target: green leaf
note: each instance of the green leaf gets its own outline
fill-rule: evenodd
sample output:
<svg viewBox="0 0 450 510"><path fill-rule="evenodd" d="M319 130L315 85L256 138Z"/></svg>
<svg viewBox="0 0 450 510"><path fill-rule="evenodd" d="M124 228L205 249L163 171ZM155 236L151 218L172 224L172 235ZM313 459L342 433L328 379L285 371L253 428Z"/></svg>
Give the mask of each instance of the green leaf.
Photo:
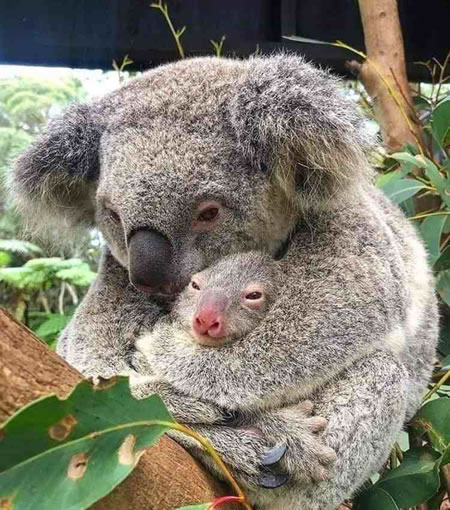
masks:
<svg viewBox="0 0 450 510"><path fill-rule="evenodd" d="M450 269L445 271L441 271L438 276L436 283L436 288L440 296L445 303L450 307Z"/></svg>
<svg viewBox="0 0 450 510"><path fill-rule="evenodd" d="M418 157L413 155L406 152L398 152L400 153L395 153L390 155L391 158L394 159L407 166L410 170L411 171L415 168L419 167L420 168L424 168L424 164L422 160L418 160L417 158Z"/></svg>
<svg viewBox="0 0 450 510"><path fill-rule="evenodd" d="M410 198L405 200L400 204L399 205L400 207L408 218L413 216L416 214L415 209L415 207L414 198Z"/></svg>
<svg viewBox="0 0 450 510"><path fill-rule="evenodd" d="M434 138L441 147L443 147L443 142L450 125L450 98L442 101L437 105L433 112L431 120L431 126Z"/></svg>
<svg viewBox="0 0 450 510"><path fill-rule="evenodd" d="M441 329L440 330L440 334L438 348L439 352L444 356L446 356L450 355L450 325L442 325Z"/></svg>
<svg viewBox="0 0 450 510"><path fill-rule="evenodd" d="M446 356L442 361L442 369L443 371L447 371L450 370L450 355Z"/></svg>
<svg viewBox="0 0 450 510"><path fill-rule="evenodd" d="M443 230L446 220L446 215L427 216L420 225L420 231L428 251L428 258L432 266L437 261L440 256L440 242Z"/></svg>
<svg viewBox="0 0 450 510"><path fill-rule="evenodd" d="M0 500L14 501L14 510L33 510L37 509L54 510L83 510L108 493L132 471L136 464L141 450L155 443L173 421L160 397L155 395L139 402L130 395L127 379L122 377L104 382L102 387L95 387L86 381L81 382L67 399L61 400L55 396L45 397L23 408L6 422L0 430L2 454L0 458Z"/></svg>
<svg viewBox="0 0 450 510"><path fill-rule="evenodd" d="M426 501L430 498L439 490L440 484L439 470L441 455L432 449L427 447L421 447L405 452L402 464L398 468L391 470L381 479L374 486L374 488L382 489L390 495L399 508L407 508L421 503Z"/></svg>
<svg viewBox="0 0 450 510"><path fill-rule="evenodd" d="M408 169L400 167L393 171L381 174L377 177L376 182L376 187L383 190L388 184L396 180L400 179L408 174Z"/></svg>
<svg viewBox="0 0 450 510"><path fill-rule="evenodd" d="M34 331L39 336L45 338L59 334L65 327L71 319L71 315L50 314L47 319L40 324Z"/></svg>
<svg viewBox="0 0 450 510"><path fill-rule="evenodd" d="M439 398L426 403L417 413L412 423L413 428L420 434L427 434L431 441L433 447L443 453L448 447L450 443L450 398Z"/></svg>
<svg viewBox="0 0 450 510"><path fill-rule="evenodd" d="M434 263L433 267L434 271L441 271L450 269L450 246L449 244L441 253ZM445 230L445 225L444 223L444 229L442 230Z"/></svg>
<svg viewBox="0 0 450 510"><path fill-rule="evenodd" d="M424 184L414 179L407 178L403 178L394 180L386 184L383 189L385 193L394 203L398 204L412 197L422 190L425 186Z"/></svg>
<svg viewBox="0 0 450 510"><path fill-rule="evenodd" d="M442 200L445 204L447 208L450 208L450 181L444 177L439 171L436 165L430 160L420 155L415 156L415 158L423 163L424 174L428 177L440 195Z"/></svg>
<svg viewBox="0 0 450 510"><path fill-rule="evenodd" d="M400 510L395 502L390 495L390 494L381 488L374 487L365 491L355 499L353 506L353 510Z"/></svg>

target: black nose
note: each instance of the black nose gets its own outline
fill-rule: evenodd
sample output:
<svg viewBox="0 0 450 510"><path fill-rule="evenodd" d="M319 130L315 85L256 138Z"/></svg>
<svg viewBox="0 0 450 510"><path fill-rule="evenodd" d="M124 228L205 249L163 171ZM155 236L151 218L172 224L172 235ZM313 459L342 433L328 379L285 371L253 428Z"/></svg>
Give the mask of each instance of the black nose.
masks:
<svg viewBox="0 0 450 510"><path fill-rule="evenodd" d="M170 242L164 235L157 231L153 230L142 229L135 232L131 237L129 241L129 274L131 283L139 290L151 294L159 293L166 294L171 294L171 281L173 278L171 274L172 256L172 247Z"/></svg>

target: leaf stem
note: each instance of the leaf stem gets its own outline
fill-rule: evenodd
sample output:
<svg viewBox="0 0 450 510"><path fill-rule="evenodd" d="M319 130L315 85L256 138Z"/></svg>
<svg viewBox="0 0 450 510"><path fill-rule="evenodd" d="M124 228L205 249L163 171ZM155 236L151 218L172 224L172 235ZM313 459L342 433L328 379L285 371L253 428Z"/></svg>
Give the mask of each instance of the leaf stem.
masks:
<svg viewBox="0 0 450 510"><path fill-rule="evenodd" d="M225 497L218 498L211 503L207 510L212 510L218 508L223 505L231 503L236 503L243 504L243 501L241 497L237 496L223 496Z"/></svg>
<svg viewBox="0 0 450 510"><path fill-rule="evenodd" d="M449 369L444 375L426 394L423 398L423 402L424 402L430 398L441 386L445 384L445 383L450 377L450 371Z"/></svg>
<svg viewBox="0 0 450 510"><path fill-rule="evenodd" d="M199 442L216 463L222 471L224 475L238 496L240 503L248 510L252 510L252 509L244 493L225 464L220 457L210 442L186 426L177 423L165 422L160 422L158 423L183 433L193 438ZM213 505L211 508L215 508Z"/></svg>
<svg viewBox="0 0 450 510"><path fill-rule="evenodd" d="M419 214L408 218L411 220L420 219L432 216L446 215L450 215L450 211L443 211L439 212L427 213Z"/></svg>

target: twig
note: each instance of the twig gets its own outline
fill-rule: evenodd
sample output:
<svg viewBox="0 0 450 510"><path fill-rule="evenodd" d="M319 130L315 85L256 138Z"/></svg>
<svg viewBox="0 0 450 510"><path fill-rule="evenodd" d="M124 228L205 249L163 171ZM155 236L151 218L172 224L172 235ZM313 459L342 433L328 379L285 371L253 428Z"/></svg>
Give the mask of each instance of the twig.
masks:
<svg viewBox="0 0 450 510"><path fill-rule="evenodd" d="M442 385L444 385L446 381L450 378L450 370L444 374L444 375L426 394L423 398L423 402L424 402L430 398Z"/></svg>
<svg viewBox="0 0 450 510"><path fill-rule="evenodd" d="M162 4L162 0L159 0L158 3L151 3L150 7L154 8L160 11L163 15L165 19L175 41L180 58L183 59L185 58L185 54L184 49L181 43L181 37L186 30L186 26L184 26L178 30L175 29L173 24L169 15L168 7L167 3Z"/></svg>

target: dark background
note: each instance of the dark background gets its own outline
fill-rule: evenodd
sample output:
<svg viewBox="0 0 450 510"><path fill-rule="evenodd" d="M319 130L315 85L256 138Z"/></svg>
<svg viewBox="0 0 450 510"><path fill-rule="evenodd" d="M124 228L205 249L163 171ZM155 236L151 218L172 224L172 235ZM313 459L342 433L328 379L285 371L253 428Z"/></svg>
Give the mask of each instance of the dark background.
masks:
<svg viewBox="0 0 450 510"><path fill-rule="evenodd" d="M174 42L161 13L149 7L150 0L0 0L0 63L111 69L113 59L121 61L126 53L134 60L134 69L142 70L178 58ZM296 43L283 40L282 35L294 35L326 41L342 40L358 49L365 49L357 0L168 0L170 14L176 28L187 26L182 42L188 55L212 54L209 39L219 41L222 35L226 35L225 54L250 55L258 47L263 54L281 47L296 51L321 64L332 67L337 72L345 75L344 61L355 57L345 50L324 45ZM450 0L398 0L410 79L428 79L428 74L421 66L413 65L414 61L424 61L435 57L443 61L449 48Z"/></svg>

